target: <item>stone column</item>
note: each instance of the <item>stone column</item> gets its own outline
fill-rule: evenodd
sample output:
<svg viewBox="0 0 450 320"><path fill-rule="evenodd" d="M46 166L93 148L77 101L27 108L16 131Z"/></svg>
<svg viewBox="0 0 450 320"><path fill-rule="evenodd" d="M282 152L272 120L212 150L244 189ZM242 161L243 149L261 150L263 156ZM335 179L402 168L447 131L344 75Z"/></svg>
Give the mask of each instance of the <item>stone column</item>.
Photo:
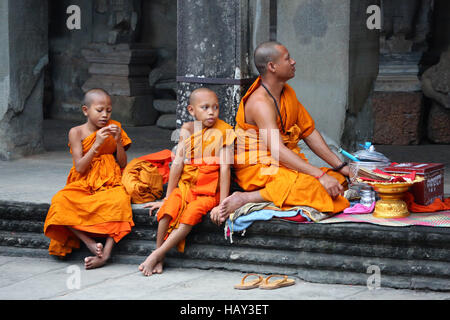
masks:
<svg viewBox="0 0 450 320"><path fill-rule="evenodd" d="M241 98L255 77L251 72L250 61L249 37L251 36L248 27L250 10L248 1L231 0L226 1L216 0L179 0L177 10L178 14L177 65L178 96L177 115L177 127L179 128L184 122L192 120L186 109L190 93L195 89L202 86L209 87L218 94L220 106L220 118L233 126L235 122L235 115Z"/></svg>
<svg viewBox="0 0 450 320"><path fill-rule="evenodd" d="M42 131L43 115L43 104L44 68L48 62L48 32L47 28L48 22L48 1L5 0L0 2L0 52L0 159L8 160L43 151L43 135Z"/></svg>
<svg viewBox="0 0 450 320"><path fill-rule="evenodd" d="M361 1L349 0L336 1L332 0L299 0L297 1L278 1L277 12L277 39L287 47L296 62L296 76L288 82L295 90L298 98L315 120L317 129L323 134L330 145L354 147L355 141L370 138L370 111L366 103L377 74L378 66L379 30L369 30L366 25L366 21L369 16L366 12L368 6L380 2L365 0ZM323 165L322 161L317 162L309 158L314 163Z"/></svg>

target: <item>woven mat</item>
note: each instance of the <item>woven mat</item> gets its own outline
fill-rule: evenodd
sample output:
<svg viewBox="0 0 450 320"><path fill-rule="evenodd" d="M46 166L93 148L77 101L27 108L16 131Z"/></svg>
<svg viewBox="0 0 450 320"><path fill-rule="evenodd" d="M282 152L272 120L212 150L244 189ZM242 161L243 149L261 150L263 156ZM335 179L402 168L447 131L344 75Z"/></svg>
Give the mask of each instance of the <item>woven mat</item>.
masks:
<svg viewBox="0 0 450 320"><path fill-rule="evenodd" d="M402 218L392 218L386 219L380 218L376 218L371 214L349 214L341 213L318 222L323 224L328 223L347 223L351 222L364 223L368 223L386 226L395 226L399 227L416 225L434 227L450 227L450 210L446 211L442 211L429 213L411 213L408 217Z"/></svg>

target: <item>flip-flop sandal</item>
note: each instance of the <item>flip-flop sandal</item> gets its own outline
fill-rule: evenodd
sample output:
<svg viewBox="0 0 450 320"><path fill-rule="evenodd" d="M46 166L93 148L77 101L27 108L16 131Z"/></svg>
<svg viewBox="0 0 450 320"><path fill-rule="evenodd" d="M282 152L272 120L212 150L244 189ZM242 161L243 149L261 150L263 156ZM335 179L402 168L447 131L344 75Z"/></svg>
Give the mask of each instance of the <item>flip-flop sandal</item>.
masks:
<svg viewBox="0 0 450 320"><path fill-rule="evenodd" d="M242 279L240 284L236 284L234 287L235 289L242 290L246 290L256 288L258 288L263 280L263 277L259 275L254 273L250 273L250 274L245 275ZM254 280L253 280L245 282L246 278L250 276L256 276L259 278Z"/></svg>
<svg viewBox="0 0 450 320"><path fill-rule="evenodd" d="M291 279L290 278L289 280L287 275L271 275L263 280L262 284L258 288L263 289L269 290L284 287L290 286L295 284L295 280ZM276 280L269 282L269 279L273 277L283 277L283 279L277 280Z"/></svg>

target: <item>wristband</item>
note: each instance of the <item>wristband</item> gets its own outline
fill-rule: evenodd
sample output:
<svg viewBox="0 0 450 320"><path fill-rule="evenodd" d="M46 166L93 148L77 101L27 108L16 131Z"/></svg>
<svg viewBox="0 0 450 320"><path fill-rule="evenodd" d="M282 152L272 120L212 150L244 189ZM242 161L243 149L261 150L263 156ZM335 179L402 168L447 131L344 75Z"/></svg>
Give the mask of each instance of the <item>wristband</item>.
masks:
<svg viewBox="0 0 450 320"><path fill-rule="evenodd" d="M322 172L322 174L318 176L314 177L317 179L320 179L324 174L325 176L325 172Z"/></svg>
<svg viewBox="0 0 450 320"><path fill-rule="evenodd" d="M347 162L343 162L342 164L337 167L335 167L331 170L335 171L339 171L340 170L344 167L348 165L348 164Z"/></svg>

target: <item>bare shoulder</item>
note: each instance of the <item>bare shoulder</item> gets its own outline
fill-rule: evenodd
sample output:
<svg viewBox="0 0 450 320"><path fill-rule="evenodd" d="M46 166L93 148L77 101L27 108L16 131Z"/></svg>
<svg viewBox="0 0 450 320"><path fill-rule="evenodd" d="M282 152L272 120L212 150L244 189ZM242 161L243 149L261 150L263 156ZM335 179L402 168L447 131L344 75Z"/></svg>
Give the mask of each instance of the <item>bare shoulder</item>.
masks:
<svg viewBox="0 0 450 320"><path fill-rule="evenodd" d="M85 125L78 125L80 126L73 127L70 129L68 134L69 140L74 139L81 140L82 133L83 131L83 126Z"/></svg>
<svg viewBox="0 0 450 320"><path fill-rule="evenodd" d="M260 90L256 90L247 100L245 104L245 112L246 122L252 124L256 124L258 121L258 119L265 118L272 118L276 119L276 115L272 100L270 100L264 92Z"/></svg>
<svg viewBox="0 0 450 320"><path fill-rule="evenodd" d="M186 131L190 134L193 134L194 132L194 122L192 121L188 121L190 122L186 122L181 126L181 130L185 130Z"/></svg>

